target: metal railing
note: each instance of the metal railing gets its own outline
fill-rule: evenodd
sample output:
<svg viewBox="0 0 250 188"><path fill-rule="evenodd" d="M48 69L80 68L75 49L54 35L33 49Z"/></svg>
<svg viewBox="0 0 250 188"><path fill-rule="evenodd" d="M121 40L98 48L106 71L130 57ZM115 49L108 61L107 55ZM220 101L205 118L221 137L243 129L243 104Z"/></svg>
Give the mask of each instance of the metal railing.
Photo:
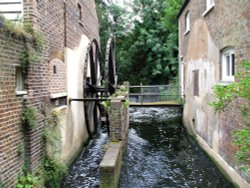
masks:
<svg viewBox="0 0 250 188"><path fill-rule="evenodd" d="M131 85L129 88L129 101L132 103L142 103L140 104L147 103L176 102L180 103L181 99L180 90L180 88L172 85L145 85L142 84L138 85Z"/></svg>

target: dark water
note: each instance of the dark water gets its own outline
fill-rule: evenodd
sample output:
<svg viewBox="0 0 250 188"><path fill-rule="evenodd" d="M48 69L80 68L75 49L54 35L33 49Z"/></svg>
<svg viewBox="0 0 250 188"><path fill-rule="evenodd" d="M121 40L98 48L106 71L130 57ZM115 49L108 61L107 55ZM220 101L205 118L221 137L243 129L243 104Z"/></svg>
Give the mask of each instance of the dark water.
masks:
<svg viewBox="0 0 250 188"><path fill-rule="evenodd" d="M130 108L130 127L127 152L126 151L120 183L120 188L197 188L229 188L233 187L216 169L212 163L207 158L194 141L188 137L181 123L181 113L179 109L157 108ZM104 154L104 148L107 141L107 134L104 132L91 141L78 157L70 169L69 174L63 182L63 188L95 188L99 187L99 165Z"/></svg>
<svg viewBox="0 0 250 188"><path fill-rule="evenodd" d="M234 186L224 178L196 144L187 134L181 123L181 114L179 109L157 108L134 108L130 110L130 128L127 151L124 160L120 183L120 188L174 188L230 188Z"/></svg>
<svg viewBox="0 0 250 188"><path fill-rule="evenodd" d="M81 153L71 167L68 175L65 179L63 183L63 188L95 188L99 187L99 165L104 155L104 151L105 151L104 147L107 142L108 138L107 137L107 133L103 132L101 134L95 137Z"/></svg>

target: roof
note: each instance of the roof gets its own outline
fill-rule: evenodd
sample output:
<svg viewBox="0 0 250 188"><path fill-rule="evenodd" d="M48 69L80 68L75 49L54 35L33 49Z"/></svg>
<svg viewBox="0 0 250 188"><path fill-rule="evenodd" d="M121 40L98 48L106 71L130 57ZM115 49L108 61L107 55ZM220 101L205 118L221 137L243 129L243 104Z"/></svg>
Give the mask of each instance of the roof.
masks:
<svg viewBox="0 0 250 188"><path fill-rule="evenodd" d="M178 19L181 15L183 11L189 2L191 0L185 0L177 16Z"/></svg>

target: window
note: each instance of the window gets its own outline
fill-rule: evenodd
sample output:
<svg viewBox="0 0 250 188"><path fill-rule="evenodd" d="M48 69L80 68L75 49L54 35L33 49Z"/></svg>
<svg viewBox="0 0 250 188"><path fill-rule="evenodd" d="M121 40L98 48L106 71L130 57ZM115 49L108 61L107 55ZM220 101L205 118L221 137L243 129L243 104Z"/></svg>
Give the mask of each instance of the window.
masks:
<svg viewBox="0 0 250 188"><path fill-rule="evenodd" d="M16 95L24 95L28 93L25 91L24 90L24 79L23 72L21 67L16 67Z"/></svg>
<svg viewBox="0 0 250 188"><path fill-rule="evenodd" d="M185 16L185 29L186 27L185 34L187 34L190 30L190 12L188 11Z"/></svg>
<svg viewBox="0 0 250 188"><path fill-rule="evenodd" d="M206 10L210 9L213 5L214 7L214 0L206 0Z"/></svg>
<svg viewBox="0 0 250 188"><path fill-rule="evenodd" d="M84 26L83 19L82 6L79 2L77 5L78 13L78 21L81 26Z"/></svg>
<svg viewBox="0 0 250 188"><path fill-rule="evenodd" d="M0 14L1 14L8 19L14 22L18 22L22 21L23 13L23 0L1 0L0 3Z"/></svg>
<svg viewBox="0 0 250 188"><path fill-rule="evenodd" d="M221 77L222 81L228 82L232 82L234 81L235 69L235 54L233 49L232 48L228 48L222 51L221 64Z"/></svg>
<svg viewBox="0 0 250 188"><path fill-rule="evenodd" d="M199 70L195 70L194 72L193 70L193 96L199 96Z"/></svg>
<svg viewBox="0 0 250 188"><path fill-rule="evenodd" d="M214 0L206 0L206 9L204 13L203 14L204 17L209 11L210 13L210 9L211 11L214 6L215 5Z"/></svg>
<svg viewBox="0 0 250 188"><path fill-rule="evenodd" d="M78 11L78 17L81 22L82 19L82 8L81 4L78 3L77 5Z"/></svg>

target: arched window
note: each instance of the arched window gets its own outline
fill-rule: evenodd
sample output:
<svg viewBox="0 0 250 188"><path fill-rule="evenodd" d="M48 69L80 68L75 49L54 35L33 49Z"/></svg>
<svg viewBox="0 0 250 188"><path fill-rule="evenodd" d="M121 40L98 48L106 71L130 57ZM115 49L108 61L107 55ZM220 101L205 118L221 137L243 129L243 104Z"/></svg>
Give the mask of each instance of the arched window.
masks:
<svg viewBox="0 0 250 188"><path fill-rule="evenodd" d="M221 80L227 82L232 82L236 79L234 79L235 73L235 53L233 48L231 47L229 48L225 48L221 53Z"/></svg>
<svg viewBox="0 0 250 188"><path fill-rule="evenodd" d="M185 16L185 34L189 32L190 30L190 11L188 11Z"/></svg>

